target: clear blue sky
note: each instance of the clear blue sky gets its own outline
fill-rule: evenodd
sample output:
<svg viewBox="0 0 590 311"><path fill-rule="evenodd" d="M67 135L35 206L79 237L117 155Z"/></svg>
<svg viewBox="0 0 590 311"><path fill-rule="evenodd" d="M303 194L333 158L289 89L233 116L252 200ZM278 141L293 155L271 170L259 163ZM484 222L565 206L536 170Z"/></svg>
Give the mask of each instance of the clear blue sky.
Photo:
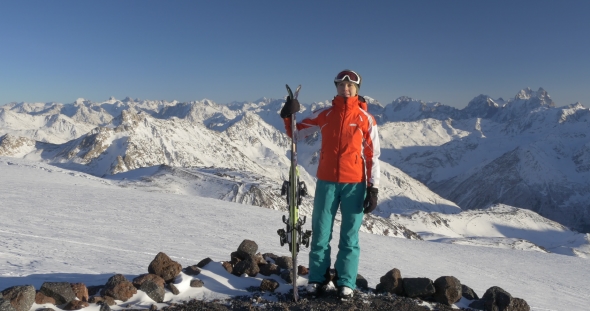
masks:
<svg viewBox="0 0 590 311"><path fill-rule="evenodd" d="M260 1L256 0L242 1L33 1L22 0L0 2L0 105L15 101L70 103L82 97L99 103L111 97L189 101L207 98L219 103L256 100L262 97L280 98L285 95L284 84L303 84L300 100L306 103L331 99L335 94L333 78L339 70L349 68L358 71L364 78L361 92L386 104L403 95L462 108L476 95L485 94L495 98L511 98L522 88L545 88L559 106L580 102L590 107L590 1L478 1L474 0L436 1Z"/></svg>

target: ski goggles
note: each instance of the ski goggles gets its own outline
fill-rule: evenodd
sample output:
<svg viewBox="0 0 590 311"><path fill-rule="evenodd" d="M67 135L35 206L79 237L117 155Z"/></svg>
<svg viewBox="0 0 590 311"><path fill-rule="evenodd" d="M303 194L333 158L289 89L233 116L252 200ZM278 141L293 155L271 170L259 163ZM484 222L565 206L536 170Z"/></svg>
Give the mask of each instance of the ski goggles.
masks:
<svg viewBox="0 0 590 311"><path fill-rule="evenodd" d="M361 80L360 76L355 72L351 70L345 70L343 71L342 71L335 77L334 82L337 83L341 82L347 79L348 80L354 83L359 84L360 84Z"/></svg>

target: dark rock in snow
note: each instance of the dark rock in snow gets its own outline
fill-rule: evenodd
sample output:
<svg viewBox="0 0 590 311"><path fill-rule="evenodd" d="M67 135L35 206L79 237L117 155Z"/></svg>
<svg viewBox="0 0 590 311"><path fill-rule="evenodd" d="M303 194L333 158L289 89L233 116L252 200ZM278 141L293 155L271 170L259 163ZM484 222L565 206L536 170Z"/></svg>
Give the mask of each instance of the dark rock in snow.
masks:
<svg viewBox="0 0 590 311"><path fill-rule="evenodd" d="M526 301L520 298L513 298L510 305L510 311L530 311L530 307Z"/></svg>
<svg viewBox="0 0 590 311"><path fill-rule="evenodd" d="M237 253L239 252L232 252L230 255L230 264L233 266L237 264L239 262L243 260L245 260L246 259L241 257L243 256Z"/></svg>
<svg viewBox="0 0 590 311"><path fill-rule="evenodd" d="M87 302L89 298L89 296L88 289L84 283L72 283L71 286L74 293L77 298L81 301Z"/></svg>
<svg viewBox="0 0 590 311"><path fill-rule="evenodd" d="M238 262L233 268L233 274L236 275L240 276L245 273L246 274L251 277L255 277L260 271L259 267L256 263L251 260L245 260Z"/></svg>
<svg viewBox="0 0 590 311"><path fill-rule="evenodd" d="M369 286L368 287L368 282L362 275L358 274L357 273L356 284L357 288L364 290L368 290Z"/></svg>
<svg viewBox="0 0 590 311"><path fill-rule="evenodd" d="M298 267L298 275L308 275L309 273L309 269L307 267L300 265Z"/></svg>
<svg viewBox="0 0 590 311"><path fill-rule="evenodd" d="M116 274L109 279L101 292L103 296L109 296L117 300L126 301L138 292L133 284L129 281L121 274Z"/></svg>
<svg viewBox="0 0 590 311"><path fill-rule="evenodd" d="M262 255L263 257L267 262L270 261L274 263L276 259L276 258L280 257L272 253L265 253Z"/></svg>
<svg viewBox="0 0 590 311"><path fill-rule="evenodd" d="M462 297L463 297L470 300L478 300L479 298L479 297L475 292L473 289L466 285L462 284Z"/></svg>
<svg viewBox="0 0 590 311"><path fill-rule="evenodd" d="M105 285L97 285L93 286L87 286L89 296L93 296L97 294L101 291L104 286Z"/></svg>
<svg viewBox="0 0 590 311"><path fill-rule="evenodd" d="M388 272L380 278L380 284L377 285L377 292L383 292L390 293L398 295L403 295L404 291L403 283L400 270L395 268Z"/></svg>
<svg viewBox="0 0 590 311"><path fill-rule="evenodd" d="M158 275L163 278L166 282L170 282L174 280L174 278L182 271L182 266L178 263L174 261L164 253L160 251L156 256L150 264L148 268L148 272L154 274Z"/></svg>
<svg viewBox="0 0 590 311"><path fill-rule="evenodd" d="M268 264L260 266L260 274L264 275L265 276L269 276L274 274L276 275L280 275L280 272L281 270L279 266L273 263L268 263Z"/></svg>
<svg viewBox="0 0 590 311"><path fill-rule="evenodd" d="M40 291L46 296L55 299L57 305L65 304L76 299L76 296L69 282L46 282L41 285Z"/></svg>
<svg viewBox="0 0 590 311"><path fill-rule="evenodd" d="M99 311L111 311L111 309L109 305L110 304L104 303L102 304L101 305Z"/></svg>
<svg viewBox="0 0 590 311"><path fill-rule="evenodd" d="M173 283L169 283L166 285L169 290L175 295L181 294L180 293L180 292L177 288Z"/></svg>
<svg viewBox="0 0 590 311"><path fill-rule="evenodd" d="M280 268L285 269L292 269L293 267L293 262L292 257L288 256L280 256L282 257L277 257L275 260L275 264L277 264Z"/></svg>
<svg viewBox="0 0 590 311"><path fill-rule="evenodd" d="M25 285L23 286L15 286L7 288L2 291L2 296L1 300L8 302L12 307L18 311L29 311L35 301L35 297L36 293L35 287L31 285Z"/></svg>
<svg viewBox="0 0 590 311"><path fill-rule="evenodd" d="M204 286L204 282L202 280L198 279L192 279L190 283L190 287L194 287L199 288L197 287L202 287Z"/></svg>
<svg viewBox="0 0 590 311"><path fill-rule="evenodd" d="M434 285L435 291L434 297L437 302L445 304L449 306L457 302L461 299L462 295L462 289L460 281L456 278L452 276L442 276L435 280Z"/></svg>
<svg viewBox="0 0 590 311"><path fill-rule="evenodd" d="M163 288L164 288L165 284L166 284L165 280L161 277L155 274L151 274L147 273L149 274L143 274L135 278L134 278L132 282L135 287L139 289L144 282L150 281L155 283L159 286Z"/></svg>
<svg viewBox="0 0 590 311"><path fill-rule="evenodd" d="M258 249L258 245L253 241L245 239L242 242L239 246L237 250L237 253L241 256L242 259L246 259L253 256L257 253Z"/></svg>
<svg viewBox="0 0 590 311"><path fill-rule="evenodd" d="M75 300L68 302L63 308L63 310L79 310L81 309L89 306L89 303L85 301Z"/></svg>
<svg viewBox="0 0 590 311"><path fill-rule="evenodd" d="M431 297L435 292L435 288L433 282L428 278L403 278L403 284L405 296L412 298L419 298L423 299Z"/></svg>
<svg viewBox="0 0 590 311"><path fill-rule="evenodd" d="M261 282L260 289L260 290L268 292L273 292L279 287L279 283L275 280L271 279L265 279Z"/></svg>
<svg viewBox="0 0 590 311"><path fill-rule="evenodd" d="M196 265L191 265L193 266L189 266L184 269L183 272L188 275L195 276L201 273L201 269Z"/></svg>
<svg viewBox="0 0 590 311"><path fill-rule="evenodd" d="M292 271L288 269L285 269L284 271L283 269L280 275L280 276L286 283L291 284L293 280L292 279Z"/></svg>
<svg viewBox="0 0 590 311"><path fill-rule="evenodd" d="M140 287L139 290L143 291L144 292L153 300L158 303L159 303L163 302L165 293L164 285L162 284L158 284L153 281L149 280L143 282Z"/></svg>
<svg viewBox="0 0 590 311"><path fill-rule="evenodd" d="M481 300L484 306L484 310L497 311L529 311L530 309L529 305L523 300L519 298L513 298L511 294L499 287L493 286L486 291Z"/></svg>
<svg viewBox="0 0 590 311"><path fill-rule="evenodd" d="M198 268L202 268L206 266L208 264L213 261L211 258L208 257L202 260L196 265Z"/></svg>
<svg viewBox="0 0 590 311"><path fill-rule="evenodd" d="M268 264L267 263L267 262L262 255L263 254L257 253L252 258L256 264L260 265L259 266Z"/></svg>
<svg viewBox="0 0 590 311"><path fill-rule="evenodd" d="M233 273L233 267L231 263L225 261L221 263L222 265L228 273Z"/></svg>
<svg viewBox="0 0 590 311"><path fill-rule="evenodd" d="M16 310L11 304L9 301L5 300L2 298L0 298L0 311L16 311Z"/></svg>
<svg viewBox="0 0 590 311"><path fill-rule="evenodd" d="M40 291L36 293L35 298L35 303L38 304L47 304L47 303L55 305L56 303L55 299L51 297L48 297L41 292Z"/></svg>

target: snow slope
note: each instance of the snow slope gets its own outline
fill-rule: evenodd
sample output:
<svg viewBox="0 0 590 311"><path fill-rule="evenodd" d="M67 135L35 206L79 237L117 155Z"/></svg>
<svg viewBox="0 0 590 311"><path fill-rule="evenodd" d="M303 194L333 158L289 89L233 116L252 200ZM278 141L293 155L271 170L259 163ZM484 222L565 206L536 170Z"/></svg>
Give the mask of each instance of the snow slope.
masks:
<svg viewBox="0 0 590 311"><path fill-rule="evenodd" d="M229 260L229 256L245 238L257 241L260 251L284 255L288 253L286 247L280 248L276 231L281 225L281 211L206 198L145 191L119 187L104 179L39 163L4 157L0 159L0 265L0 289L15 285L33 284L38 289L44 281L84 282L88 285L100 285L117 272L131 278L147 272L147 267L158 252L164 252L184 266L192 265L207 257L216 261L206 266L199 278L206 284L202 289L189 288L190 277L183 275L177 281L182 292L179 296L166 295L165 301L178 301L194 298L210 299L247 294L246 287L260 285L260 278L240 278L226 273L220 266L219 261ZM452 275L471 287L480 295L491 286L500 286L516 297L525 299L534 310L587 311L590 297L587 287L590 274L588 259L548 253L468 246L403 239L361 233L361 262L359 271L369 282L369 287L375 287L381 276L394 267L400 269L403 277L428 277L432 279L445 275ZM112 308L119 311L129 303L130 307L147 308L154 302L140 291L129 302ZM301 263L307 266L307 249L300 254ZM286 292L289 286L280 280L279 290ZM297 283L304 285L306 280L302 277ZM333 250L337 250L337 241L333 241ZM96 305L86 310L99 310ZM33 305L32 311L41 306Z"/></svg>

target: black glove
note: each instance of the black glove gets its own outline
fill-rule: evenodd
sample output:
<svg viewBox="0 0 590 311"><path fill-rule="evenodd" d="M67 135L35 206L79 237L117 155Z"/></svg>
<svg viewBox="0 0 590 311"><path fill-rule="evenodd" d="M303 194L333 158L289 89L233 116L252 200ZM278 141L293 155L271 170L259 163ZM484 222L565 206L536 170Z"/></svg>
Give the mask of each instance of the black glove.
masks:
<svg viewBox="0 0 590 311"><path fill-rule="evenodd" d="M378 192L378 188L374 188L373 186L368 186L370 187L367 187L366 197L363 204L365 214L371 213L376 207L377 206Z"/></svg>
<svg viewBox="0 0 590 311"><path fill-rule="evenodd" d="M283 107L280 112L281 119L282 118L287 118L289 117L300 110L300 105L297 99L292 99L288 96L286 101Z"/></svg>

